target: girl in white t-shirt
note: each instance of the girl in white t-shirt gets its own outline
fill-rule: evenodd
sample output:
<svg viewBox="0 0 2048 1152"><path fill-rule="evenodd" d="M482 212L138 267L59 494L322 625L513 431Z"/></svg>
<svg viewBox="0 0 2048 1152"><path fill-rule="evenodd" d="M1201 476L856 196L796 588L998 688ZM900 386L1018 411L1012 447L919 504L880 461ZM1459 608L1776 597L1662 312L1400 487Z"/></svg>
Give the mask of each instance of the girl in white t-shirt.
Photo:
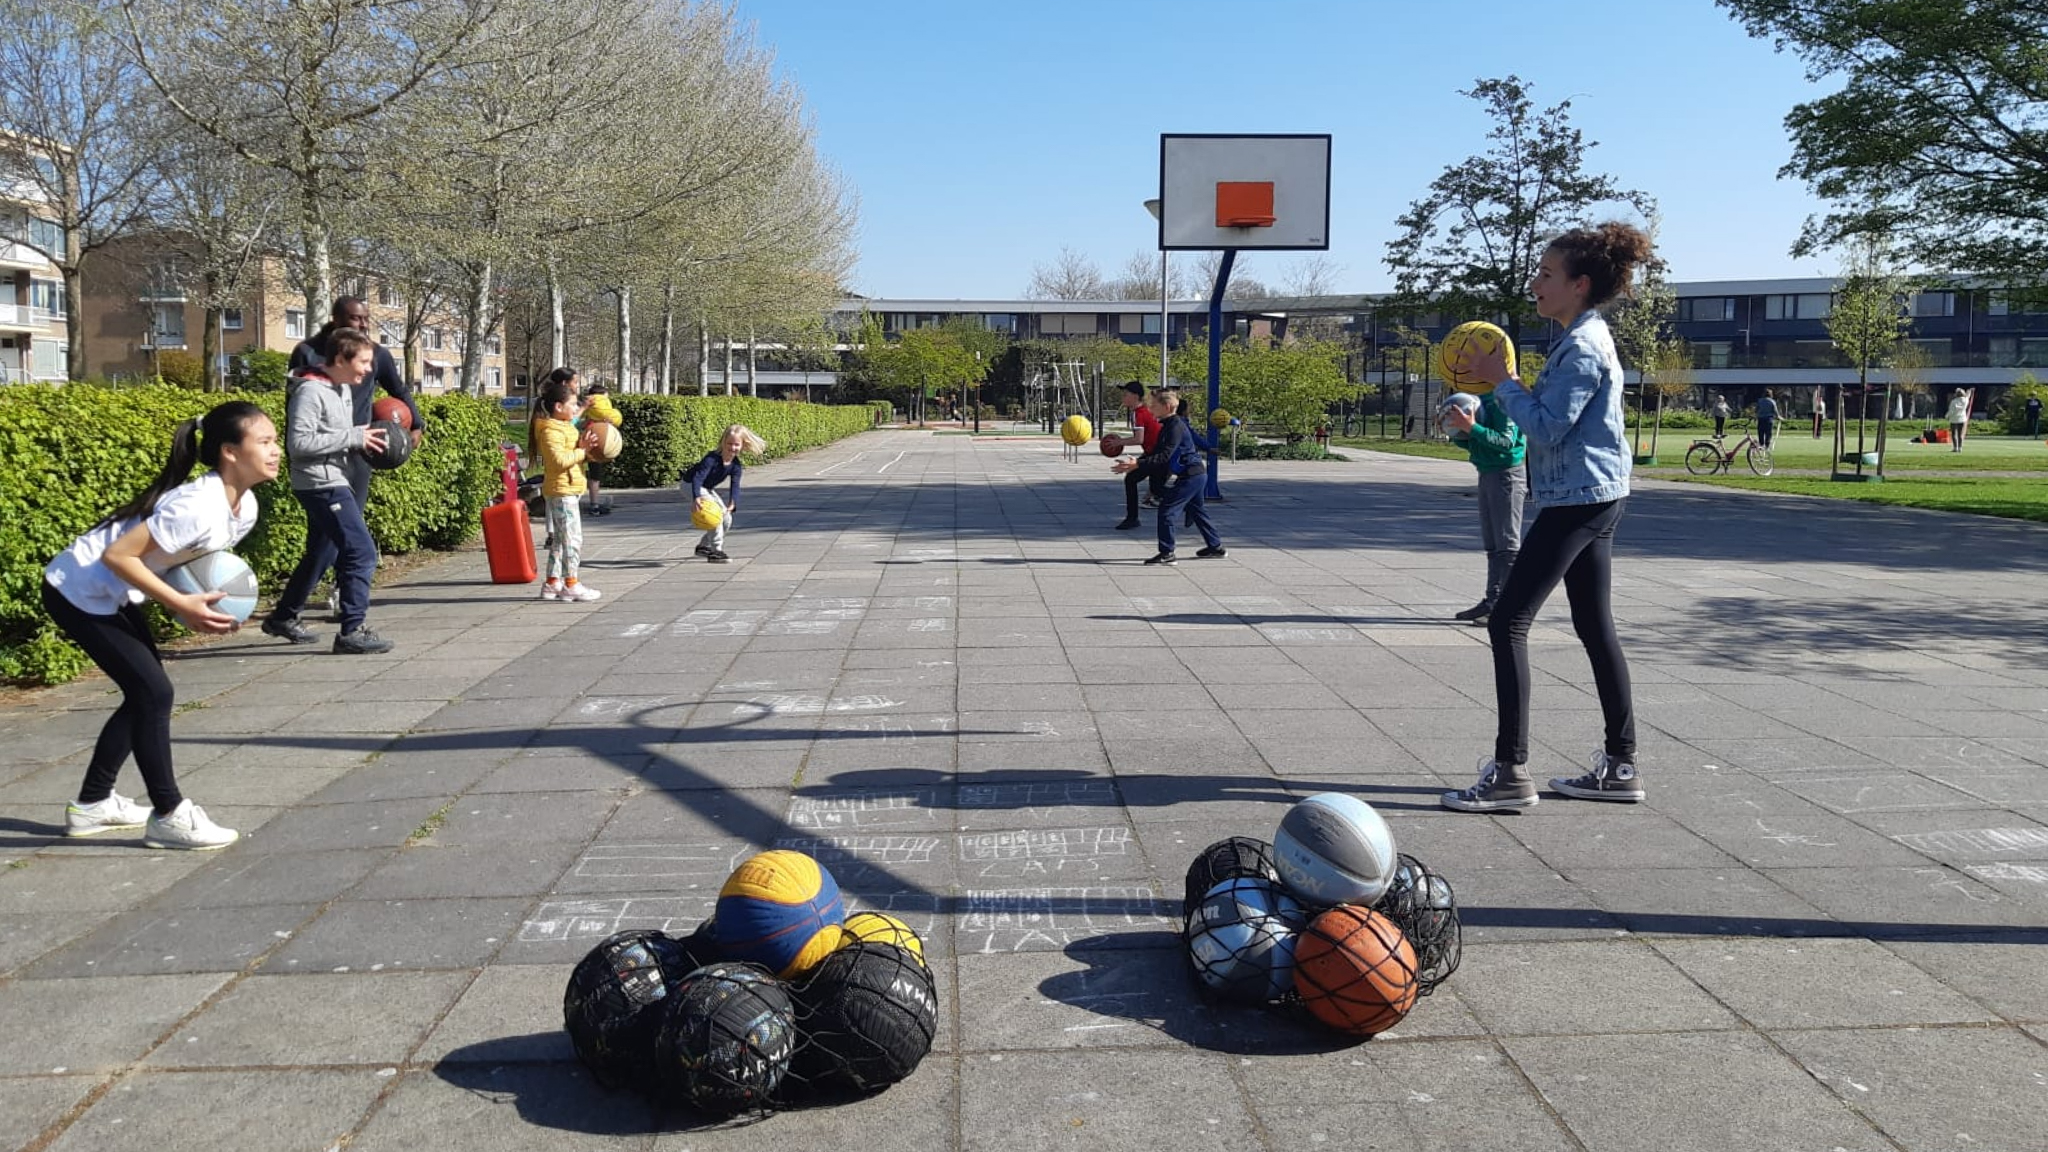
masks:
<svg viewBox="0 0 2048 1152"><path fill-rule="evenodd" d="M182 594L163 581L163 572L205 553L231 547L255 528L260 510L252 488L277 477L281 454L274 422L255 404L233 400L177 428L169 461L153 483L79 538L45 567L42 600L54 621L121 689L124 700L102 729L76 801L66 808L67 836L88 836L111 830L144 827L144 844L154 848L217 849L235 841L237 832L218 826L179 791L172 765L170 725L175 695L141 606L146 598L155 599L196 633L228 633L239 623L212 606L224 593ZM146 808L112 791L119 770L132 752L152 803ZM197 462L211 470L188 480Z"/></svg>

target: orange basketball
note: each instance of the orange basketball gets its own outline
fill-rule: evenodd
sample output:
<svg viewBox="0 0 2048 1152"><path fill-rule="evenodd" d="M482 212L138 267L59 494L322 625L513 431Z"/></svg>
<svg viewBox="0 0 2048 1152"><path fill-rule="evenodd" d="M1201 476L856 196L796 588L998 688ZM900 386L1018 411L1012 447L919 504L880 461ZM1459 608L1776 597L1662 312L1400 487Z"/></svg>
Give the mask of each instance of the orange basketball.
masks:
<svg viewBox="0 0 2048 1152"><path fill-rule="evenodd" d="M1340 905L1321 913L1301 932L1295 943L1296 988L1308 1010L1325 1024L1348 1034L1373 1036L1397 1024L1414 1005L1418 992L1416 955L1398 926L1385 916L1360 906Z"/></svg>
<svg viewBox="0 0 2048 1152"><path fill-rule="evenodd" d="M395 397L387 396L377 400L372 407L373 421L395 421L409 432L413 426L413 418L410 408L402 401Z"/></svg>

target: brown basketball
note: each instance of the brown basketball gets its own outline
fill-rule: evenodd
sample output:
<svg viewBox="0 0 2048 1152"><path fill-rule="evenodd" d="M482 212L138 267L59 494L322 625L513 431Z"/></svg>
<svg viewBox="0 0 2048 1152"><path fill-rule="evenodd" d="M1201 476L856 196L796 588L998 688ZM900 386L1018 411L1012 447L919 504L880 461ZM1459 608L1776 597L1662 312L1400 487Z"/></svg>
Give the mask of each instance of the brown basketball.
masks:
<svg viewBox="0 0 2048 1152"><path fill-rule="evenodd" d="M622 449L623 443L622 437L616 426L608 423L594 422L588 426L598 430L598 443L587 450L587 455L592 461L607 462L615 458Z"/></svg>
<svg viewBox="0 0 2048 1152"><path fill-rule="evenodd" d="M372 407L372 421L394 421L408 432L413 428L412 412L405 402L395 397L387 396L377 400Z"/></svg>
<svg viewBox="0 0 2048 1152"><path fill-rule="evenodd" d="M1391 1028L1404 1017L1416 1001L1418 989L1415 952L1399 928L1388 918L1363 907L1340 905L1321 913L1300 934L1295 944L1296 988L1308 1010L1325 1024L1351 1035L1373 1035Z"/></svg>
<svg viewBox="0 0 2048 1152"><path fill-rule="evenodd" d="M1099 446L1101 453L1107 457L1115 457L1120 456L1126 445L1125 439L1117 433L1105 433L1100 438Z"/></svg>

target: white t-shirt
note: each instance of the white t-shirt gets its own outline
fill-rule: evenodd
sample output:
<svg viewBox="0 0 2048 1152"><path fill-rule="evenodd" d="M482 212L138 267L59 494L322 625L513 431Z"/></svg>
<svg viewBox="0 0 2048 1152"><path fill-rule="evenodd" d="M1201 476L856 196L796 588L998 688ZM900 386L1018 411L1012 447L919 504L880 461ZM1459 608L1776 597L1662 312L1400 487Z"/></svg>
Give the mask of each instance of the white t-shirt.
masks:
<svg viewBox="0 0 2048 1152"><path fill-rule="evenodd" d="M217 472L210 471L165 493L146 521L153 544L142 556L145 566L158 575L205 553L230 547L244 538L257 524L260 508L254 492L244 492L239 508L229 508L223 481ZM103 524L82 535L45 567L44 578L81 611L97 615L113 615L126 604L143 602L147 597L100 562L109 546L138 522L132 517L119 522Z"/></svg>
<svg viewBox="0 0 2048 1152"><path fill-rule="evenodd" d="M1959 424L1968 422L1970 398L1966 393L1959 392L1953 396L1950 402L1948 414L1948 421L1953 424Z"/></svg>

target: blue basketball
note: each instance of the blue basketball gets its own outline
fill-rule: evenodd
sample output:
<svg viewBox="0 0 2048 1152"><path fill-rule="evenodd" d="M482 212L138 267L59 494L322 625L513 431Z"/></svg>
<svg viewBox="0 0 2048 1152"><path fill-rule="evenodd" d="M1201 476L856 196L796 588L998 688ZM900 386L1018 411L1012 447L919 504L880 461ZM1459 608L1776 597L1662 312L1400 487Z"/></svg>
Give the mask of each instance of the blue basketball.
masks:
<svg viewBox="0 0 2048 1152"><path fill-rule="evenodd" d="M1301 904L1275 881L1261 877L1242 876L1220 882L1207 892L1186 922L1186 943L1190 961L1201 983L1223 997L1255 1003L1268 1003L1287 995L1294 987L1294 941L1307 919Z"/></svg>
<svg viewBox="0 0 2048 1152"><path fill-rule="evenodd" d="M224 592L224 596L213 604L213 609L240 622L247 620L257 606L259 591L257 579L247 563L231 551L219 550L204 554L186 563L170 568L162 574L163 581L178 591L189 594Z"/></svg>
<svg viewBox="0 0 2048 1152"><path fill-rule="evenodd" d="M760 964L784 979L794 978L817 966L841 944L845 911L839 887L829 871L809 855L789 849L762 852L738 866L721 889L715 913L717 943L725 956Z"/></svg>

